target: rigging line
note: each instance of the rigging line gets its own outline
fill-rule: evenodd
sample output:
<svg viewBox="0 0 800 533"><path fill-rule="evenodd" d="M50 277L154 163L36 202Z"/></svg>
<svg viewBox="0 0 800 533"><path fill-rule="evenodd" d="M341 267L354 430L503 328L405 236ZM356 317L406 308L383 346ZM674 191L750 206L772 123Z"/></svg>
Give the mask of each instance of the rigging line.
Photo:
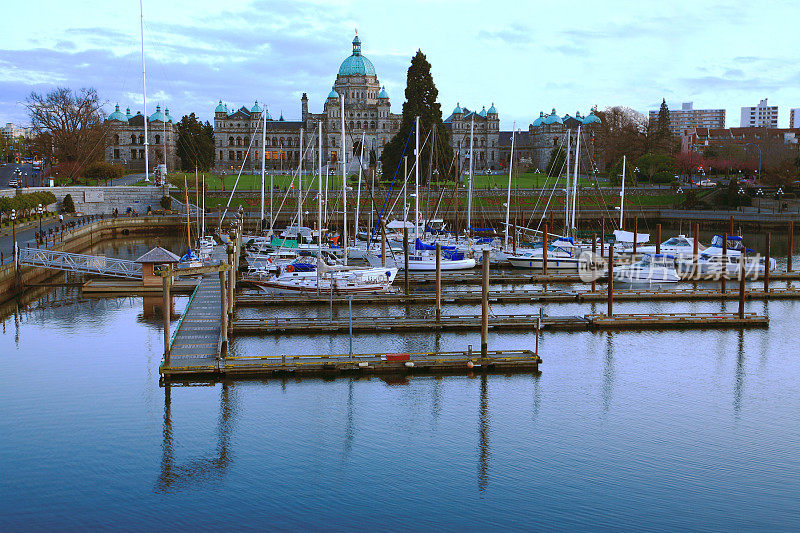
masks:
<svg viewBox="0 0 800 533"><path fill-rule="evenodd" d="M219 224L219 229L221 230L223 222L227 214L229 207L234 195L245 165L246 164L248 155L249 155L255 139L255 136L252 136L247 150L245 154L235 182L223 214L220 218Z"/></svg>
<svg viewBox="0 0 800 533"><path fill-rule="evenodd" d="M535 212L543 195L551 174L554 168L556 161L555 159L547 172L547 175L545 179L545 187L540 190L540 194L531 211L531 215L526 225L528 227L532 223ZM546 213L548 208L562 171L563 171L566 164L566 158L562 161L562 165L557 175L551 177L554 177L554 186L547 203L544 209L544 213ZM555 147L560 149L564 146L560 144ZM559 141L559 143L563 142L563 139ZM541 224L541 220L539 224Z"/></svg>
<svg viewBox="0 0 800 533"><path fill-rule="evenodd" d="M413 132L413 126L407 138L405 145L396 169L386 198L384 201L379 218L381 221L383 218L384 212L387 204L398 173L399 172L400 164L402 161L402 157L405 156L409 141ZM373 228L368 245L371 244L373 237L374 239L375 228Z"/></svg>

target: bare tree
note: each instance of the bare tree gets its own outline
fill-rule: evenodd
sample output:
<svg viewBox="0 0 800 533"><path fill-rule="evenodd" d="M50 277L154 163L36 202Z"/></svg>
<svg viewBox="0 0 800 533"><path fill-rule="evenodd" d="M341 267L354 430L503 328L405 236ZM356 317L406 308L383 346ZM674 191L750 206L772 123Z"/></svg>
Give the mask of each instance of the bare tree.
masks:
<svg viewBox="0 0 800 533"><path fill-rule="evenodd" d="M622 106L613 106L597 113L601 120L596 136L596 143L598 159L607 169L621 159L623 155L627 155L629 160L637 159L647 151L647 120L642 114L630 108Z"/></svg>
<svg viewBox="0 0 800 533"><path fill-rule="evenodd" d="M59 87L44 95L32 91L26 102L34 135L50 141L52 154L58 161L71 163L68 178L74 182L82 170L90 163L103 158L107 128L101 102L94 88L84 88L79 91L74 91L68 88Z"/></svg>

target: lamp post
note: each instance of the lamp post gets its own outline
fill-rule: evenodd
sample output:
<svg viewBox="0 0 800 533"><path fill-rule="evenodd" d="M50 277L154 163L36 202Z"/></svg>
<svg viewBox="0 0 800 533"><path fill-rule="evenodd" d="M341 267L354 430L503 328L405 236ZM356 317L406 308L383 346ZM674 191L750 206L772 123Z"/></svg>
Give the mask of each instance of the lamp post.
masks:
<svg viewBox="0 0 800 533"><path fill-rule="evenodd" d="M778 212L780 213L782 208L781 204L781 200L784 193L783 192L781 187L779 187L776 193L776 198L778 201ZM773 208L773 214L774 212L774 206Z"/></svg>
<svg viewBox="0 0 800 533"><path fill-rule="evenodd" d="M37 209L37 210L39 217L39 230L40 238L41 240L42 228L42 218L44 209L41 203L39 203Z"/></svg>
<svg viewBox="0 0 800 533"><path fill-rule="evenodd" d="M12 251L15 264L16 262L16 241L15 230L16 210L12 209L11 213L12 227L12 247L13 245Z"/></svg>
<svg viewBox="0 0 800 533"><path fill-rule="evenodd" d="M758 199L758 213L760 213L761 212L760 207L761 198L764 196L763 190L760 188L759 188L756 193L756 195Z"/></svg>

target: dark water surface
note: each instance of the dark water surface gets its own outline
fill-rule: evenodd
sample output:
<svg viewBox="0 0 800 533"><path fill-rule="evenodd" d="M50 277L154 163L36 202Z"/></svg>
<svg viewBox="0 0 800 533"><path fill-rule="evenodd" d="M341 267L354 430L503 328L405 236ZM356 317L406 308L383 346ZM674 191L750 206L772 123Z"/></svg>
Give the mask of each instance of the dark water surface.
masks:
<svg viewBox="0 0 800 533"><path fill-rule="evenodd" d="M800 301L748 302L748 310L768 313L772 321L769 330L588 333L545 333L541 340L541 375L422 377L396 382L373 379L254 381L163 389L157 384L162 345L159 317L144 317L141 297L85 302L69 289L58 289L23 307L11 309L0 325L0 531L89 529L162 530L167 529L484 530L488 528L586 530L796 530L800 525L800 363L798 357ZM467 344L479 345L479 333L354 336L356 352L465 349ZM317 335L235 339L230 350L236 354L348 352L348 336ZM736 303L616 303L616 311L735 310ZM533 333L490 333L491 348L534 348ZM594 310L589 304L549 305L544 312L580 315ZM493 306L494 312L538 312L538 306ZM475 312L480 306L454 306L445 312ZM353 309L376 316L390 312L358 306ZM176 310L182 310L189 298L176 297ZM296 312L327 314L325 308ZM241 310L258 316L268 310ZM122 247L118 255L139 253Z"/></svg>

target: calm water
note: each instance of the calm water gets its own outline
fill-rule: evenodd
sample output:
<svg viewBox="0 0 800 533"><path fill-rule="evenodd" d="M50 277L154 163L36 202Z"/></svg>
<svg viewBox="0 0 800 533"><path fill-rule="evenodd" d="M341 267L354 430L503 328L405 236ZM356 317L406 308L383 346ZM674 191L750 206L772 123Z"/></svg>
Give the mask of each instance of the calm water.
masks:
<svg viewBox="0 0 800 533"><path fill-rule="evenodd" d="M770 314L770 330L594 333L546 333L541 340L541 375L420 377L398 382L368 379L257 381L164 389L157 384L162 345L159 317L145 317L141 297L84 302L70 289L58 289L23 307L6 309L0 325L0 470L0 530L8 531L39 529L169 529L484 530L488 528L587 530L796 530L800 525L800 364L797 360L799 301L750 302L747 309ZM355 352L464 349L467 344L479 345L479 333L354 336ZM235 339L231 348L236 354L348 352L348 336L326 336ZM616 303L617 311L735 310L736 303ZM532 333L490 334L490 347L534 348ZM543 305L552 315L592 312L592 305ZM537 312L539 307L492 305L494 313ZM379 316L406 312L404 307L382 310L356 306L355 312ZM148 247L135 248L117 247L117 255L135 255ZM474 312L474 306L453 306L445 312ZM297 310L328 317L326 308ZM181 311L189 298L179 296L175 308ZM247 309L241 313L266 314L273 310Z"/></svg>

